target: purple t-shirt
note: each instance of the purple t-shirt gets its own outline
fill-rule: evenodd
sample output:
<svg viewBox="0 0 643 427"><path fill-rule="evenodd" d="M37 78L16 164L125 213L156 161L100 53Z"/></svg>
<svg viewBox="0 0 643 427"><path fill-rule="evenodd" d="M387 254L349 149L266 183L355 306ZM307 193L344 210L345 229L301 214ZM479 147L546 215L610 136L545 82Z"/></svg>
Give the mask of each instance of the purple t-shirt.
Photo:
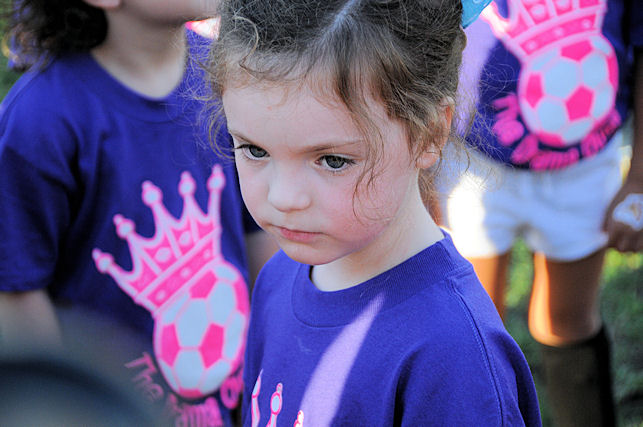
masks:
<svg viewBox="0 0 643 427"><path fill-rule="evenodd" d="M245 382L243 408L244 426L270 425L303 426L539 426L541 422L535 388L529 368L519 347L507 332L491 300L478 280L470 263L457 252L450 237L446 237L406 261L359 285L335 292L321 292L310 280L310 266L297 263L280 251L262 269L254 289L244 377Z"/></svg>
<svg viewBox="0 0 643 427"><path fill-rule="evenodd" d="M93 343L111 353L109 358L140 391L179 425L230 424L230 410L236 406L241 387L241 367L249 311L247 262L244 241L245 233L258 230L242 203L233 161L216 156L208 144L207 122L203 121L203 104L192 96L205 89L200 67L194 59L204 53L207 41L190 33L192 56L181 85L164 99L150 99L133 92L111 77L88 53L60 57L43 69L24 74L0 106L0 291L21 291L46 288L56 305L96 314L106 321L96 321ZM216 136L221 144L231 143L225 128ZM69 325L75 333L79 325Z"/></svg>
<svg viewBox="0 0 643 427"><path fill-rule="evenodd" d="M474 97L477 114L469 141L481 151L494 159L517 167L535 170L559 169L591 156L602 150L627 119L632 103L632 64L634 47L643 47L643 12L631 2L616 0L553 1L549 0L495 0L483 12L480 18L466 30L468 42L463 61L462 86L465 99Z"/></svg>

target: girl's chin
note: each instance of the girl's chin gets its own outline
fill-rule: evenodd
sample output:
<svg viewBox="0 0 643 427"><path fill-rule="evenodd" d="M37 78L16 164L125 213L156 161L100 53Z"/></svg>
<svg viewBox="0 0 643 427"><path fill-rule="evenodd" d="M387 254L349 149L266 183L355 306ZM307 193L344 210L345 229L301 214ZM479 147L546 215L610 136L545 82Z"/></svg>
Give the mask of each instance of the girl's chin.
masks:
<svg viewBox="0 0 643 427"><path fill-rule="evenodd" d="M323 251L317 250L310 247L306 247L303 245L299 245L280 241L280 247L288 257L297 262L310 265L321 265L329 263L338 259L341 256Z"/></svg>

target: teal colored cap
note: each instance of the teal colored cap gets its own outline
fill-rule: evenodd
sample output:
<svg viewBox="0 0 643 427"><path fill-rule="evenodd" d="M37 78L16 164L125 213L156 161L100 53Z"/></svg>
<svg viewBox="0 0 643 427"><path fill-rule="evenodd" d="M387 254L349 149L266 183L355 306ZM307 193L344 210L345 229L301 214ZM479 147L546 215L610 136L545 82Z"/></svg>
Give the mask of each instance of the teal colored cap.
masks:
<svg viewBox="0 0 643 427"><path fill-rule="evenodd" d="M462 4L463 10L461 24L463 28L465 28L477 19L480 14L484 8L490 4L492 0L462 0Z"/></svg>

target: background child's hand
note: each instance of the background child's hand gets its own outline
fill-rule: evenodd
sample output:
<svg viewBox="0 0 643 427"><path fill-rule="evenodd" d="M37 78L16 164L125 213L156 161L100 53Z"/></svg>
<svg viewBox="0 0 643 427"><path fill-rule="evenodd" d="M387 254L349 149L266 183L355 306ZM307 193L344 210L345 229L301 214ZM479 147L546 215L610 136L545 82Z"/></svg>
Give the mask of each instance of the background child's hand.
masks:
<svg viewBox="0 0 643 427"><path fill-rule="evenodd" d="M643 183L633 179L628 179L617 194L607 210L603 226L609 237L608 246L616 249L622 252L635 252L643 250Z"/></svg>

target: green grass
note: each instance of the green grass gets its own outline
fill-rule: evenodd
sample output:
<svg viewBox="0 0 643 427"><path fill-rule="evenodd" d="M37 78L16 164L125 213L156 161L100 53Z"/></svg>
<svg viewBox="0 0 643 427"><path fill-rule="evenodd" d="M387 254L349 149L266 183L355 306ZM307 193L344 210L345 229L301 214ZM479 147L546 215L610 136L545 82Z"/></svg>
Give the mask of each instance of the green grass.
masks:
<svg viewBox="0 0 643 427"><path fill-rule="evenodd" d="M612 347L614 390L620 427L643 427L643 254L623 254L610 250L607 254L602 279L602 289L601 306L602 314L613 342ZM539 347L529 334L527 326L527 310L533 274L530 254L525 245L519 242L513 250L510 271L510 285L507 296L506 326L521 347L531 367L538 392L544 426L552 426L546 395L543 388Z"/></svg>
<svg viewBox="0 0 643 427"><path fill-rule="evenodd" d="M0 54L0 100L4 99L5 96L12 84L16 81L20 74L10 71L7 67L7 59L4 54ZM4 38L2 37L4 34L4 21L0 20L0 48L4 48Z"/></svg>
<svg viewBox="0 0 643 427"><path fill-rule="evenodd" d="M4 99L5 96L11 86L19 76L17 73L11 72L7 70L7 62L4 56L0 55L0 70L2 70L2 73L0 73L0 99Z"/></svg>

